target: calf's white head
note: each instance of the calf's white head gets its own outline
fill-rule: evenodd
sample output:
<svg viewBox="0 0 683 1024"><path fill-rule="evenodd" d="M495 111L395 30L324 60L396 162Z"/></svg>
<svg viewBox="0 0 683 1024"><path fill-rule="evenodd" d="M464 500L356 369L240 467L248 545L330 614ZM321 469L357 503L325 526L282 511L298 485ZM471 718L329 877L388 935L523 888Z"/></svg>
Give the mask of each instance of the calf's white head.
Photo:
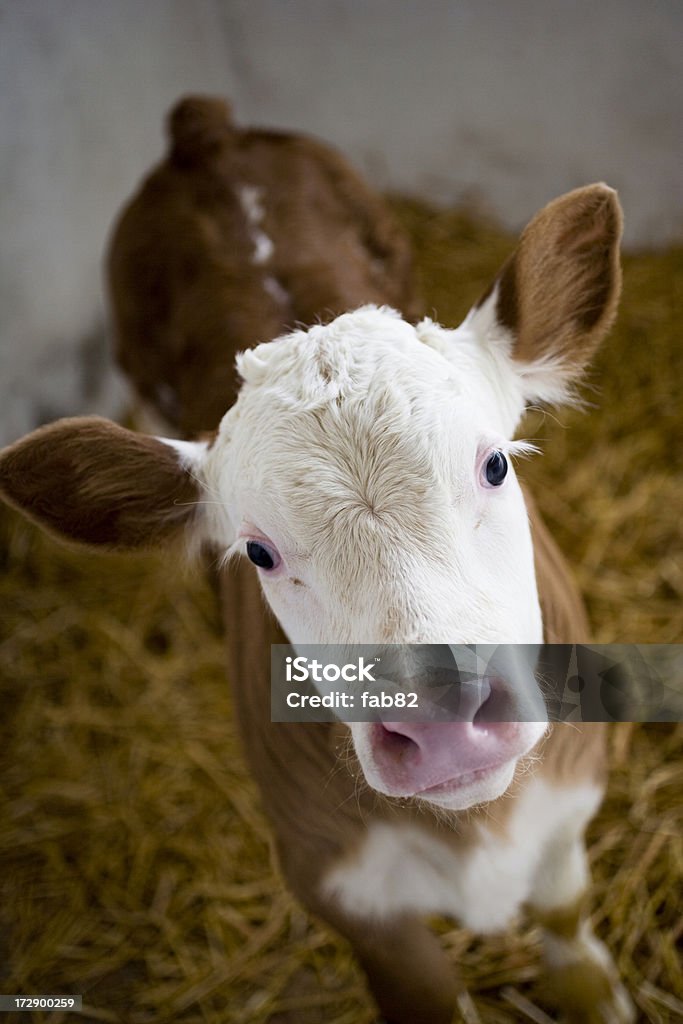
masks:
<svg viewBox="0 0 683 1024"><path fill-rule="evenodd" d="M510 459L521 446L512 437L528 403L563 401L612 321L620 288L618 252L622 218L615 192L596 184L557 199L533 219L490 290L457 330L446 330L427 320L413 327L391 310L367 307L244 352L237 362L243 387L212 442L178 442L142 437L98 418L61 421L24 438L0 456L0 488L6 499L60 534L87 543L132 548L162 541L182 529L230 554L241 552L254 562L268 603L293 643L539 643L542 627L526 508ZM541 738L542 723L477 726L475 707L468 721L438 727L354 725L354 743L368 782L387 794L414 795L454 808L496 796L507 787L517 761Z"/></svg>

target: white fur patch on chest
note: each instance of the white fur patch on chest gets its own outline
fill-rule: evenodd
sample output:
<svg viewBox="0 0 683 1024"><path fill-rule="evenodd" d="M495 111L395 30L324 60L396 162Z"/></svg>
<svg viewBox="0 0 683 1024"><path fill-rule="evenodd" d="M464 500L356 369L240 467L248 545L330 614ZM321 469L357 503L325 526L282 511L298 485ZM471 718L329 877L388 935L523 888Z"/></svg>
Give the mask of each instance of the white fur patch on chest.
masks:
<svg viewBox="0 0 683 1024"><path fill-rule="evenodd" d="M478 842L459 843L442 839L413 822L407 825L379 821L370 825L365 839L355 854L328 872L322 884L324 894L335 899L346 911L358 917L380 918L406 912L452 916L469 929L488 933L505 927L532 893L534 880L546 850L565 834L568 841L580 835L600 803L602 790L593 784L561 788L533 779L515 799L516 804L504 834L485 824L478 826Z"/></svg>

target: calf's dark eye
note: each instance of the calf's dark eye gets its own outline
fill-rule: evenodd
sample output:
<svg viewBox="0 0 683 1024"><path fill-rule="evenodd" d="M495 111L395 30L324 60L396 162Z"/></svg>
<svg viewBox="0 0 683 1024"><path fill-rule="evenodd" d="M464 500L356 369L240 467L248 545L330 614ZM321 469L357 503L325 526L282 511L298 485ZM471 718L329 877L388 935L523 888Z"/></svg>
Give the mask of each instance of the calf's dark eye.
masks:
<svg viewBox="0 0 683 1024"><path fill-rule="evenodd" d="M276 567L276 556L262 543L255 541L248 541L246 547L247 557L258 567L265 570L270 570Z"/></svg>
<svg viewBox="0 0 683 1024"><path fill-rule="evenodd" d="M485 474L487 483L491 486L496 487L500 486L504 481L508 471L508 462L502 451L495 451L489 457L485 466Z"/></svg>

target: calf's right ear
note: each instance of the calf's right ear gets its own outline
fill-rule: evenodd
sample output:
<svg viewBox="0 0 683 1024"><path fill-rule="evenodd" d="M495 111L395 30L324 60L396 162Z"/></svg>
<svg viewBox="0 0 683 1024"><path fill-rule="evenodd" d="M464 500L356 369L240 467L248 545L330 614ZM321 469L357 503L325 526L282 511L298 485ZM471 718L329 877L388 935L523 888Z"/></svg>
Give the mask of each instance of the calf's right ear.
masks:
<svg viewBox="0 0 683 1024"><path fill-rule="evenodd" d="M131 431L96 416L61 420L37 430L0 452L0 496L40 525L59 536L85 544L127 551L162 544L194 524L199 529L201 486L196 476L206 445L200 442L167 442Z"/></svg>

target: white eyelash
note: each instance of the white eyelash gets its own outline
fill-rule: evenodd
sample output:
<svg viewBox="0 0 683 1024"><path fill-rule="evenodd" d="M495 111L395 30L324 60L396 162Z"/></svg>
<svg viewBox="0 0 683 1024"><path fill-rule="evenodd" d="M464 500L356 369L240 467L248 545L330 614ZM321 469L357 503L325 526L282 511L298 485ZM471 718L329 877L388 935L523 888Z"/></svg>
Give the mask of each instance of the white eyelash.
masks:
<svg viewBox="0 0 683 1024"><path fill-rule="evenodd" d="M221 569L225 568L230 561L232 559L236 556L242 556L246 555L245 548L247 538L239 537L221 554L219 561L219 568Z"/></svg>
<svg viewBox="0 0 683 1024"><path fill-rule="evenodd" d="M523 440L506 442L501 448L502 451L513 458L526 458L541 452L540 448L532 442Z"/></svg>

